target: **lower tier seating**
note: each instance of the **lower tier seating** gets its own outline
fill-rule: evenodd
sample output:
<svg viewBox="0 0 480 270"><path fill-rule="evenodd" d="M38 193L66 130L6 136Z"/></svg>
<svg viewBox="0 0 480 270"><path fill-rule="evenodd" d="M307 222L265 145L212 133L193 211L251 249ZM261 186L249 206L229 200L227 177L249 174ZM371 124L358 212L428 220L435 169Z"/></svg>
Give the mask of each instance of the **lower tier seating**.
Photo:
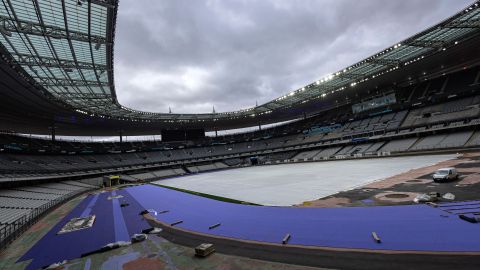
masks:
<svg viewBox="0 0 480 270"><path fill-rule="evenodd" d="M77 194L98 188L98 187L81 182L72 180L59 183L48 183L31 186L23 186L5 189L0 190L0 249L6 245L11 240L31 224L43 213L54 206L69 199Z"/></svg>

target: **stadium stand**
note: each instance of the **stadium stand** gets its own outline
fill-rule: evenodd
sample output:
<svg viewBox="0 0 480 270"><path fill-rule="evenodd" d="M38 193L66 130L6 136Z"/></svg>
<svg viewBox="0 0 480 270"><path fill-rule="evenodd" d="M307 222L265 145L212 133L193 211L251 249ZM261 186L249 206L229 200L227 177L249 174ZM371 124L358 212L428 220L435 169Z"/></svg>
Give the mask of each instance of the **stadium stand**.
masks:
<svg viewBox="0 0 480 270"><path fill-rule="evenodd" d="M97 189L98 186L89 185L79 181L71 181L73 180L60 183L48 183L31 186L22 186L0 190L0 248L5 247L8 243L14 239L32 224L36 222L40 217L55 206L64 202L81 193L92 190Z"/></svg>
<svg viewBox="0 0 480 270"><path fill-rule="evenodd" d="M316 136L314 141L311 137L306 138L303 134L291 135L284 137L275 137L248 142L229 143L191 148L151 151L147 152L112 154L50 155L5 153L0 156L0 172L4 175L19 173L28 174L56 172L56 173L77 171L102 172L106 169L121 170L128 170L143 169L147 164L172 165L172 162L201 162L212 158L220 160L236 156L258 154L267 154L272 151L285 151L331 145L341 143L354 143L335 152L332 154L349 156L368 152L373 153L377 151L388 152L393 151L398 152L411 150L412 151L426 149L460 147L465 144L469 137L467 131L455 136L439 135L432 137L426 134L432 130L439 132L446 131L464 126L474 127L478 120L474 119L459 121L457 117L453 123L446 122L442 125L418 127L412 130L408 128L394 131L388 131L388 124L383 125L383 130L375 129L383 134L373 136L370 129L365 133L360 133L358 128L355 134L363 138L388 139L399 135L403 135L425 133L426 137L420 140L414 145L406 145L389 143L381 149L377 149L384 143L377 141L374 148L372 143L366 143L356 146L354 141L348 139L352 137L352 123L361 123L361 121L347 123L341 128L337 129L323 137ZM311 159L315 157L328 157L327 152L319 153L314 150L310 152L301 152L292 158L297 160ZM371 123L382 119L377 117L363 119L363 123ZM392 114L386 118L396 123L395 128L399 127L396 116ZM406 113L402 112L399 117L403 117ZM405 141L415 140L410 138Z"/></svg>
<svg viewBox="0 0 480 270"><path fill-rule="evenodd" d="M11 0L0 9L3 13L0 40L0 76L1 80L0 123L0 250L54 207L78 195L97 189L105 178L118 175L128 178L128 183L144 182L241 166L356 158L389 155L476 149L480 146L480 96L478 44L480 40L478 5L473 5L442 22L359 62L283 96L252 108L226 113L183 114L143 112L124 107L117 102L113 78L113 41L118 1L62 1L34 2ZM203 135L193 139L180 136L171 140L123 141L124 136L149 135L175 131L186 134L199 129ZM120 142L69 141L56 138L57 135L90 136L120 136ZM242 133L218 136L217 132L254 128ZM76 55L84 60L62 59L50 52L60 50L66 59ZM360 236L368 248L376 244L366 237ZM359 213L357 222L371 222ZM82 27L72 22L88 22L89 27ZM167 200L166 203L176 207L183 204ZM366 212L383 211L364 206ZM32 134L48 135L51 139L39 138ZM144 187L135 187L136 191L149 191ZM153 194L147 201L156 202ZM204 137L205 132L217 134ZM67 26L77 30L72 34ZM395 212L386 217L398 217ZM121 190L122 195L129 196L125 190ZM56 26L48 28L53 20ZM52 18L64 18L58 22ZM245 232L252 233L249 226ZM439 209L427 208L430 212Z"/></svg>
<svg viewBox="0 0 480 270"><path fill-rule="evenodd" d="M145 166L171 166L174 162L193 163L191 167L196 167L195 163L220 161L228 158L243 157L251 155L266 155L281 151L292 151L321 147L321 153L316 150L297 153L284 159L295 159L300 160L338 156L351 156L364 153L414 151L429 149L436 149L476 145L472 141L468 143L468 132L453 136L444 136L443 133L454 131L459 128L474 128L479 122L478 107L475 103L479 101L479 95L468 98L461 98L419 108L368 116L361 119L323 126L318 123L324 121L322 116L277 127L273 130L263 131L262 138L249 133L248 141L242 141L246 135L241 135L207 139L192 146L186 144L166 145L156 141L150 142L131 142L126 144L112 143L90 143L78 142L56 141L56 153L39 153L37 149L50 149L52 145L51 141L8 134L2 134L3 150L0 156L0 173L3 177L2 181L6 181L13 176L17 179L23 177L34 180L36 176L55 173L58 177L63 173L81 172L96 173L106 173L110 171L131 171L145 169ZM400 139L396 136L413 136L418 137L424 137L413 145L408 144L413 138ZM353 140L357 138L381 140L377 142L367 142L359 145ZM332 155L323 148L342 143L342 149L332 149ZM435 137L429 137L432 130L442 133ZM107 151L111 148L124 149L114 153ZM85 154L85 149L96 149ZM199 169L192 168L193 173ZM14 144L18 148L11 148ZM70 152L74 148L77 152ZM288 135L287 130L293 133ZM402 146L402 142L408 143ZM387 142L392 140L397 142Z"/></svg>
<svg viewBox="0 0 480 270"><path fill-rule="evenodd" d="M302 152L294 156L292 159L297 160L305 160L310 159L314 157L319 154L321 150L311 150L313 151L308 151Z"/></svg>
<svg viewBox="0 0 480 270"><path fill-rule="evenodd" d="M416 138L407 138L409 139L404 139L394 140L387 143L378 151L385 152L403 152L408 150L418 139Z"/></svg>
<svg viewBox="0 0 480 270"><path fill-rule="evenodd" d="M337 154L337 152L343 147L333 147L322 150L319 154L318 154L313 158L330 158Z"/></svg>
<svg viewBox="0 0 480 270"><path fill-rule="evenodd" d="M364 153L376 154L379 150L385 143L386 142L380 141L382 142L377 142L372 144L369 148L364 151Z"/></svg>
<svg viewBox="0 0 480 270"><path fill-rule="evenodd" d="M437 123L450 121L460 119L469 119L478 117L480 112L479 103L480 105L480 96L474 96L476 97L463 99L448 102L413 110L409 113L402 126L403 127L410 127Z"/></svg>
<svg viewBox="0 0 480 270"><path fill-rule="evenodd" d="M151 181L156 180L167 177L176 176L182 175L186 173L183 169L179 168L174 168L176 169L169 169L157 170L141 173L133 174L129 174L129 176L134 177L134 178L146 181Z"/></svg>
<svg viewBox="0 0 480 270"><path fill-rule="evenodd" d="M436 145L440 144L442 140L446 139L446 135L435 135L433 136L428 136L420 139L413 145L408 149L413 150L419 150L434 149Z"/></svg>
<svg viewBox="0 0 480 270"><path fill-rule="evenodd" d="M456 147L463 147L471 137L473 133L473 131L463 131L465 132L461 132L450 134L449 134L435 147L441 149Z"/></svg>
<svg viewBox="0 0 480 270"><path fill-rule="evenodd" d="M201 165L191 166L187 167L189 171L198 173L199 172L203 172L215 170L228 168L229 166L221 162L213 162L215 163Z"/></svg>
<svg viewBox="0 0 480 270"><path fill-rule="evenodd" d="M467 141L465 145L468 146L476 146L480 145L480 131L478 131L474 133L471 137L469 141Z"/></svg>

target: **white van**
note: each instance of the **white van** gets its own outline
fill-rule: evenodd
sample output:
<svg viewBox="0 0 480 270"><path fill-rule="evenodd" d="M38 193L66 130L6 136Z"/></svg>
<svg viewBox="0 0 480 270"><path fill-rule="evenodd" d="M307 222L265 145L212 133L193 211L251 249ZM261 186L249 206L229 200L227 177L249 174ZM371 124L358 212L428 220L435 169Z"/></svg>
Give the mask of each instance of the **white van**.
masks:
<svg viewBox="0 0 480 270"><path fill-rule="evenodd" d="M456 169L454 168L444 168L437 170L433 175L433 181L436 182L444 182L458 179L458 174Z"/></svg>

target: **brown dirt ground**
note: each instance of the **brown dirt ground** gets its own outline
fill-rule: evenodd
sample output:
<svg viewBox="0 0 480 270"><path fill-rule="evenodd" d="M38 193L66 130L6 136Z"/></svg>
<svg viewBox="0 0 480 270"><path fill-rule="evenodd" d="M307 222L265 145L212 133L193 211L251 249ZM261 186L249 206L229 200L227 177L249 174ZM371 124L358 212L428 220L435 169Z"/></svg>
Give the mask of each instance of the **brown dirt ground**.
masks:
<svg viewBox="0 0 480 270"><path fill-rule="evenodd" d="M428 188L433 188L438 184L424 177L438 169L446 167L455 167L461 164L468 164L477 163L480 156L480 152L473 152L471 153L463 153L458 158L444 161L433 165L411 170L397 175L373 182L351 191L338 193L327 197L311 201L307 201L296 207L333 207L360 206L351 195L356 195L358 198L360 193L374 193L367 199L373 202L371 205L380 204L387 202L390 204L399 203L411 203L417 194L429 192ZM464 176L453 185L455 187L463 187L480 183L480 166L476 166L464 168L458 167L459 174ZM384 196L391 193L402 193L409 196L408 198L398 199L387 198ZM404 186L417 186L417 192L411 192L404 190ZM421 191L424 186L425 190ZM401 190L395 190L401 188Z"/></svg>

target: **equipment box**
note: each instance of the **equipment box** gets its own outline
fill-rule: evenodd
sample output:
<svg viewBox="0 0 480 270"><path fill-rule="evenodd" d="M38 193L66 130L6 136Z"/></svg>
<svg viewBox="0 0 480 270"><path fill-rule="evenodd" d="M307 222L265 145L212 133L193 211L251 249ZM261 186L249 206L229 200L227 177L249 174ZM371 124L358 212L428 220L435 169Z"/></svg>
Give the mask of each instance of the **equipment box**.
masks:
<svg viewBox="0 0 480 270"><path fill-rule="evenodd" d="M213 244L205 243L203 243L201 244L195 248L195 255L199 257L206 257L213 253L215 250L213 246Z"/></svg>

